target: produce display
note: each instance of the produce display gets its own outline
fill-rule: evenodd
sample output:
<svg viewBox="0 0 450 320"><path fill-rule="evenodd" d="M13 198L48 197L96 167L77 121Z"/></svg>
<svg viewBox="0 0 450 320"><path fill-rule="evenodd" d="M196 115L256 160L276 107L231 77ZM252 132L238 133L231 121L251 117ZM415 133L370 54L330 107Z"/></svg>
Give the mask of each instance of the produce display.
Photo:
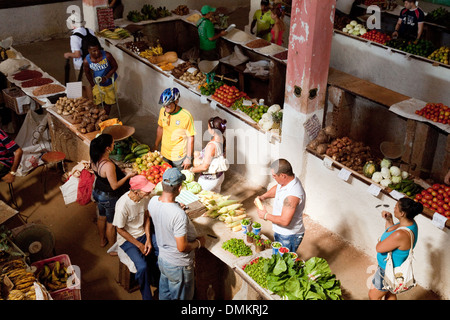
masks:
<svg viewBox="0 0 450 320"><path fill-rule="evenodd" d="M181 75L179 79L183 81L187 82L192 85L200 85L200 86L206 83L206 75L198 70L199 69L195 69L192 73L188 71L184 71L186 72L182 75Z"/></svg>
<svg viewBox="0 0 450 320"><path fill-rule="evenodd" d="M110 152L109 157L114 160L118 161L122 161L126 163L130 162L131 158L136 158L136 157L132 151L133 150L137 148L137 146L140 146L139 142L132 136L122 140L116 141L115 141L113 150ZM148 152L149 149L148 146L144 145L145 146L141 148L145 148Z"/></svg>
<svg viewBox="0 0 450 320"><path fill-rule="evenodd" d="M274 57L281 60L287 60L288 56L288 50L285 50L285 51L278 53L274 54L273 57Z"/></svg>
<svg viewBox="0 0 450 320"><path fill-rule="evenodd" d="M361 24L359 24L356 20L352 20L343 28L342 29L343 32L356 36L362 36L366 34L367 33L367 29Z"/></svg>
<svg viewBox="0 0 450 320"><path fill-rule="evenodd" d="M158 40L157 45L148 48L143 51L141 51L139 52L139 56L149 59L147 58L154 56L158 56L163 55L163 49L161 45Z"/></svg>
<svg viewBox="0 0 450 320"><path fill-rule="evenodd" d="M444 26L448 28L450 28L450 11L443 7L440 7L428 13L425 17L425 21L433 23Z"/></svg>
<svg viewBox="0 0 450 320"><path fill-rule="evenodd" d="M415 195L414 199L422 203L424 207L428 208L440 214L450 218L450 186L443 184L436 183L430 187L421 191L421 192Z"/></svg>
<svg viewBox="0 0 450 320"><path fill-rule="evenodd" d="M139 54L144 51L148 49L149 49L149 45L147 42L143 41L128 41L123 44L125 47L126 48L134 53Z"/></svg>
<svg viewBox="0 0 450 320"><path fill-rule="evenodd" d="M441 48L437 49L427 57L430 59L444 64L449 64L449 59L450 47L442 46Z"/></svg>
<svg viewBox="0 0 450 320"><path fill-rule="evenodd" d="M247 264L245 264L242 268L255 282L263 288L267 288L268 285L266 273L265 275L264 271L264 266L266 262L266 261L270 260L269 258L259 257L257 257L251 261Z"/></svg>
<svg viewBox="0 0 450 320"><path fill-rule="evenodd" d="M89 107L93 106L92 102L88 99L82 97L78 98L74 98L60 97L55 104L56 112L64 116L70 115L74 113L75 112L80 112L85 110L85 107Z"/></svg>
<svg viewBox="0 0 450 320"><path fill-rule="evenodd" d="M144 4L140 11L135 10L129 11L127 15L127 19L133 22L139 22L147 20L155 20L166 17L172 15L172 13L164 7L159 6L161 7L156 8L149 4Z"/></svg>
<svg viewBox="0 0 450 320"><path fill-rule="evenodd" d="M38 78L34 78L23 82L21 83L21 87L26 88L41 86L47 84L49 84L53 82L53 80L49 78L45 78L39 77Z"/></svg>
<svg viewBox="0 0 450 320"><path fill-rule="evenodd" d="M226 84L223 84L223 85L215 90L214 94L212 94L212 98L217 101L223 105L227 107L231 107L236 100L242 97L247 97L247 96L244 92L240 92L235 86L230 86Z"/></svg>
<svg viewBox="0 0 450 320"><path fill-rule="evenodd" d="M320 154L325 154L334 160L359 173L363 173L363 168L368 161L375 161L374 157L371 152L370 147L361 142L354 141L348 137L336 138L335 139L336 133L332 126L328 126L320 131L315 139L308 144L308 148L313 150Z"/></svg>
<svg viewBox="0 0 450 320"><path fill-rule="evenodd" d="M267 131L280 129L281 131L281 127L283 116L283 111L279 105L275 104L273 105L267 109L265 113L263 113L258 122L258 124L262 130Z"/></svg>
<svg viewBox="0 0 450 320"><path fill-rule="evenodd" d="M37 96L49 95L63 92L67 89L65 87L61 85L55 84L49 83L51 84L45 84L33 90L32 93L33 95L39 97Z"/></svg>
<svg viewBox="0 0 450 320"><path fill-rule="evenodd" d="M387 42L391 41L391 36L376 30L371 30L360 36L363 38L370 41L382 44L386 44Z"/></svg>
<svg viewBox="0 0 450 320"><path fill-rule="evenodd" d="M273 254L269 260L265 260L263 271L265 273L267 281L267 289L280 296L292 300L342 300L342 293L340 281L336 279L335 275L331 273L331 269L325 259L317 257L313 257L304 262L298 259L294 260L290 254Z"/></svg>
<svg viewBox="0 0 450 320"><path fill-rule="evenodd" d="M129 32L126 30L122 28L116 28L112 31L108 29L104 29L98 33L99 36L111 39L120 40L118 39L123 39L127 38L131 36Z"/></svg>
<svg viewBox="0 0 450 320"><path fill-rule="evenodd" d="M242 207L244 206L239 201L230 199L229 200L230 196L226 196L210 191L205 190L201 190L198 194L199 200L208 210L204 215L204 216L219 220L225 223L227 227L236 232L242 230L241 222L248 218L246 213L246 209Z"/></svg>
<svg viewBox="0 0 450 320"><path fill-rule="evenodd" d="M212 95L215 93L216 89L224 85L224 82L222 81L215 81L209 84L206 82L199 86L200 93L203 95L208 96Z"/></svg>
<svg viewBox="0 0 450 320"><path fill-rule="evenodd" d="M67 287L67 281L71 274L67 270L67 266L65 266L57 260L53 265L53 266L45 264L38 272L37 275L39 282L43 284L50 292L63 289Z"/></svg>
<svg viewBox="0 0 450 320"><path fill-rule="evenodd" d="M263 39L258 39L251 41L245 44L246 47L251 48L260 48L268 46L271 44L270 42Z"/></svg>
<svg viewBox="0 0 450 320"><path fill-rule="evenodd" d="M343 30L352 20L351 18L344 14L340 14L337 10L335 14L334 25L334 29L341 30Z"/></svg>
<svg viewBox="0 0 450 320"><path fill-rule="evenodd" d="M422 39L415 41L408 41L401 39L393 39L386 42L386 46L406 52L418 56L427 57L432 54L435 49L433 44L429 41Z"/></svg>
<svg viewBox="0 0 450 320"><path fill-rule="evenodd" d="M6 300L36 300L36 295L35 291L34 284L37 280L34 273L27 271L28 266L20 259L16 259L5 263L1 267L0 279L4 279L6 277L11 281L14 287L12 289L7 295ZM0 292L0 301L2 296L2 292Z"/></svg>
<svg viewBox="0 0 450 320"><path fill-rule="evenodd" d="M189 8L185 5L179 5L175 8L177 9L172 10L172 13L178 15L182 16L185 15L189 14Z"/></svg>
<svg viewBox="0 0 450 320"><path fill-rule="evenodd" d="M87 133L95 131L100 130L99 124L103 121L107 120L108 118L104 109L100 107L94 106L92 101L83 97L72 99L65 97L61 97L55 104L56 112L61 115L66 116L71 115L71 123L78 125L78 130L82 133Z"/></svg>
<svg viewBox="0 0 450 320"><path fill-rule="evenodd" d="M23 70L13 75L13 79L18 81L22 81L29 80L42 77L43 75L40 71L34 70Z"/></svg>
<svg viewBox="0 0 450 320"><path fill-rule="evenodd" d="M234 102L230 107L234 110L240 110L242 111L251 117L254 121L258 123L261 119L264 114L268 111L269 107L265 105L259 105L255 103L253 103L250 105L244 105L244 98L240 98ZM271 115L270 118L272 118Z"/></svg>
<svg viewBox="0 0 450 320"><path fill-rule="evenodd" d="M174 77L178 79L189 69L193 67L195 67L191 62L187 61L182 63L181 63L176 66L175 67L172 71L171 73Z"/></svg>
<svg viewBox="0 0 450 320"><path fill-rule="evenodd" d="M441 103L428 103L424 108L415 111L416 114L421 116L434 122L436 122L446 124L450 124L450 108L447 106Z"/></svg>
<svg viewBox="0 0 450 320"><path fill-rule="evenodd" d="M252 251L250 247L246 245L244 241L241 239L232 238L232 239L226 241L222 244L222 248L225 250L230 252L237 257L246 256L252 255Z"/></svg>

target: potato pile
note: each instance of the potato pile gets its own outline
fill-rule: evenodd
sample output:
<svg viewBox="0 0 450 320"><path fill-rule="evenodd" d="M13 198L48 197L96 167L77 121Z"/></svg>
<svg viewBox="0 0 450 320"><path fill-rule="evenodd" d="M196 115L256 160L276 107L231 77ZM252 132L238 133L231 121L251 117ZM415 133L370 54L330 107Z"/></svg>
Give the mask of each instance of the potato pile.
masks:
<svg viewBox="0 0 450 320"><path fill-rule="evenodd" d="M363 173L363 167L366 162L376 160L371 153L369 146L364 145L364 143L354 141L348 137L334 138L335 132L331 127L327 127L319 132L318 137L309 143L308 147L320 154L325 154L345 166L359 173Z"/></svg>
<svg viewBox="0 0 450 320"><path fill-rule="evenodd" d="M56 103L55 105L57 113L66 116L71 115L71 123L79 125L78 130L82 133L87 133L95 131L100 130L99 123L108 119L108 116L103 108L95 106L92 100L82 97L72 99L65 97L61 97Z"/></svg>
<svg viewBox="0 0 450 320"><path fill-rule="evenodd" d="M206 83L206 77L203 73L196 69L195 71L191 73L188 71L187 71L179 78L180 80L188 82L193 85L201 85L205 83Z"/></svg>
<svg viewBox="0 0 450 320"><path fill-rule="evenodd" d="M106 111L102 108L96 107L85 107L83 111L78 111L71 116L75 124L79 124L78 129L81 133L88 133L100 130L99 124L103 121L108 120L108 115L106 115Z"/></svg>
<svg viewBox="0 0 450 320"><path fill-rule="evenodd" d="M93 102L83 97L77 98L74 99L65 97L60 97L62 98L59 98L55 105L56 110L58 114L60 114L64 116L70 115L76 111L83 108L88 105L91 105L92 103Z"/></svg>

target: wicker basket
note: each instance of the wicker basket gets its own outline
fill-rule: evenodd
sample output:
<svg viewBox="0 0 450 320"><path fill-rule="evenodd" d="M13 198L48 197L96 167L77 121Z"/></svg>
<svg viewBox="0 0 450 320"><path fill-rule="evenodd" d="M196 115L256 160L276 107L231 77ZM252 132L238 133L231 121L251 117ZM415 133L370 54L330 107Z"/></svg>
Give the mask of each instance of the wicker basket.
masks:
<svg viewBox="0 0 450 320"><path fill-rule="evenodd" d="M3 91L3 95L4 101L6 106L14 111L18 114L21 115L25 114L30 110L31 104L25 104L21 106L19 106L19 104L17 100L17 98L22 97L27 95L19 88L17 87L11 87L13 88L8 88L1 90Z"/></svg>

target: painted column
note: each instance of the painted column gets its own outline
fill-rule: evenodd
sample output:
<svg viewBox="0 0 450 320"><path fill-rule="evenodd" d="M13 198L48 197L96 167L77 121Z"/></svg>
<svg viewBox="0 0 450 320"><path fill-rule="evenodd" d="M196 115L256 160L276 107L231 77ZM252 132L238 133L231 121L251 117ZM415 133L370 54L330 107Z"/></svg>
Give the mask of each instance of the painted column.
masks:
<svg viewBox="0 0 450 320"><path fill-rule="evenodd" d="M89 28L95 31L101 31L98 30L97 11L97 7L103 7L108 6L108 0L83 0L83 16L84 20L86 23L85 27Z"/></svg>
<svg viewBox="0 0 450 320"><path fill-rule="evenodd" d="M304 175L304 151L309 139L303 125L315 113L321 122L323 118L323 113L326 95L328 74L332 40L336 0L293 0L292 5L287 67L284 112L283 121L281 155L291 162L297 175Z"/></svg>

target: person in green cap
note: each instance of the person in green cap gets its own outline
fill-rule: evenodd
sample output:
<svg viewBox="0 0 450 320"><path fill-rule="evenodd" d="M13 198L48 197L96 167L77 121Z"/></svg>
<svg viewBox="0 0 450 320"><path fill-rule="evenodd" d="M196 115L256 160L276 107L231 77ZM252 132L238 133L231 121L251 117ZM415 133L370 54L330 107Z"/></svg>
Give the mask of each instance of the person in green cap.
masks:
<svg viewBox="0 0 450 320"><path fill-rule="evenodd" d="M222 31L216 34L215 31L213 22L211 20L216 9L205 4L201 9L202 16L197 23L198 31L200 46L200 58L203 60L219 60L219 55L216 46L216 40L220 37L226 35L227 33L226 31Z"/></svg>
<svg viewBox="0 0 450 320"><path fill-rule="evenodd" d="M255 12L252 21L250 30L253 35L253 30L256 24L256 36L257 36L270 42L271 40L271 30L275 22L271 16L270 4L268 0L262 0L260 4L261 8Z"/></svg>

